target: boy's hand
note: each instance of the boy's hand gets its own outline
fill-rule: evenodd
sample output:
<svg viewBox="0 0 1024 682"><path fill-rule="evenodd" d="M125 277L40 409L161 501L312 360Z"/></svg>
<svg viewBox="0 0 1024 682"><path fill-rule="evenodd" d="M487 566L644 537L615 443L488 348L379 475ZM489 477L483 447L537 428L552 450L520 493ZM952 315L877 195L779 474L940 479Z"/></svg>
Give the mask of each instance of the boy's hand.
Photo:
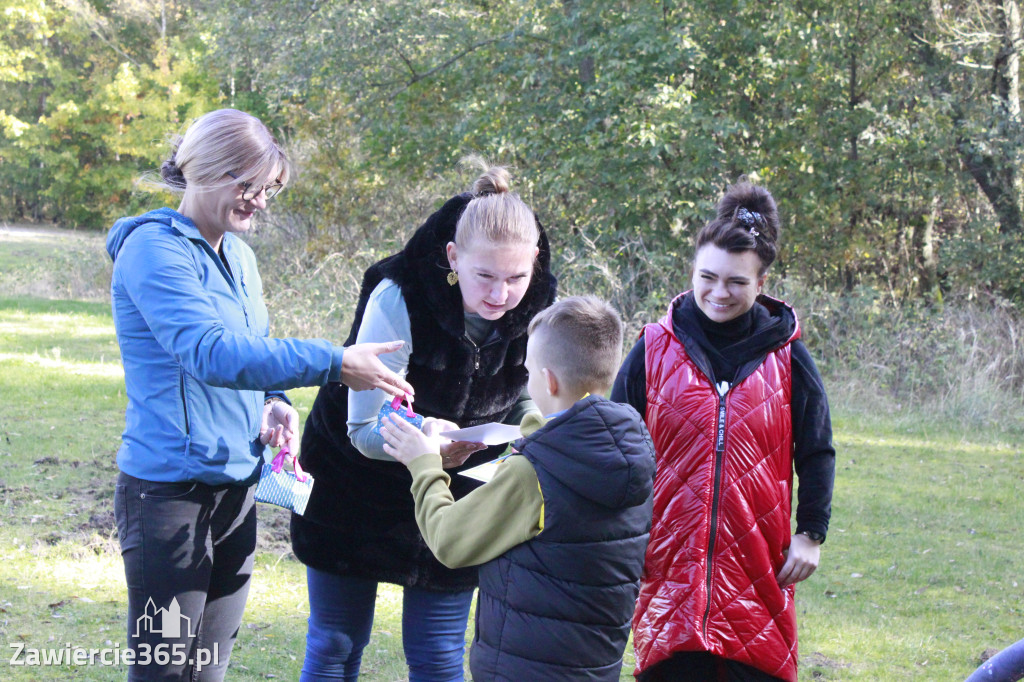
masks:
<svg viewBox="0 0 1024 682"><path fill-rule="evenodd" d="M438 435L441 429L437 420L429 419L425 420L422 431L394 414L390 414L380 430L385 442L383 448L386 453L398 461L406 465L420 456L431 453L440 455L442 438Z"/></svg>
<svg viewBox="0 0 1024 682"><path fill-rule="evenodd" d="M442 441L441 451L443 468L454 468L460 466L474 453L486 448L487 446L481 443L466 441Z"/></svg>

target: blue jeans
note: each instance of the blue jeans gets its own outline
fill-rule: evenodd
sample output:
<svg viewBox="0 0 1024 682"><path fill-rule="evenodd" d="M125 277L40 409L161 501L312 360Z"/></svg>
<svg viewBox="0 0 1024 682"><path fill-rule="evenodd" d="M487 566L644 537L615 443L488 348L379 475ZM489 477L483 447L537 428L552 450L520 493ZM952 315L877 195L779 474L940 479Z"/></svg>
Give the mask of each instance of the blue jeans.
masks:
<svg viewBox="0 0 1024 682"><path fill-rule="evenodd" d="M357 681L363 651L370 638L378 582L369 579L335 575L307 567L307 576L310 607L306 652L300 682L318 682L322 680ZM462 682L466 629L473 592L441 593L406 587L403 592L403 645L409 672L409 682Z"/></svg>
<svg viewBox="0 0 1024 682"><path fill-rule="evenodd" d="M213 486L193 482L163 483L142 480L120 472L114 494L115 515L128 589L128 645L135 653L135 664L129 667L128 680L163 680L222 681L242 618L251 579L256 541L256 513L252 488L227 485Z"/></svg>

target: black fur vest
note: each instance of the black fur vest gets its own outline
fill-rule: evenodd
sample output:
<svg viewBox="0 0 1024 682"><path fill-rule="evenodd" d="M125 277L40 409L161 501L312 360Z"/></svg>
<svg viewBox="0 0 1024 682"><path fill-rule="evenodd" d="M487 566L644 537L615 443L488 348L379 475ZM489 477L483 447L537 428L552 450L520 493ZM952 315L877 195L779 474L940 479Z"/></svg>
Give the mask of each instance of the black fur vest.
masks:
<svg viewBox="0 0 1024 682"><path fill-rule="evenodd" d="M415 232L403 250L371 266L365 273L353 324L346 346L355 342L369 295L385 277L399 284L409 313L413 345L406 378L416 389L415 410L423 415L446 419L465 427L505 419L528 383L524 364L529 320L553 301L557 284L549 269L550 257L546 235L540 225L539 252L531 284L519 305L496 322L497 335L478 347L466 335L460 288L447 285L448 265L444 246L453 239L456 223L471 196L465 193L449 200ZM305 516L292 515L291 532L293 551L302 562L323 572L357 576L436 591L470 590L477 584L477 568L449 570L434 558L416 526L408 469L399 463L367 459L351 443L347 434L348 388L340 384L327 384L319 392L304 429L300 462L317 479ZM457 500L479 485L470 479L453 475L451 489ZM474 466L495 457L502 447L477 452L459 469Z"/></svg>

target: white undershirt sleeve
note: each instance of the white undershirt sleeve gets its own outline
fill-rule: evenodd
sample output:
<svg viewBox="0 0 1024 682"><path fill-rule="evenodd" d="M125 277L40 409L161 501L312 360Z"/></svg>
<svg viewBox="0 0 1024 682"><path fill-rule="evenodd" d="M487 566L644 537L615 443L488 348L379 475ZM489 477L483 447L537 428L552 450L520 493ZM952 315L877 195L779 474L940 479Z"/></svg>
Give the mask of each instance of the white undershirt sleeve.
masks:
<svg viewBox="0 0 1024 682"><path fill-rule="evenodd" d="M357 343L405 340L404 346L395 352L382 354L379 359L390 369L403 376L407 373L409 360L413 349L410 322L407 308L399 286L391 280L383 279L369 297L356 339ZM373 431L381 406L392 397L380 389L358 392L349 389L347 429L351 442L366 458L396 461L383 451L383 437Z"/></svg>

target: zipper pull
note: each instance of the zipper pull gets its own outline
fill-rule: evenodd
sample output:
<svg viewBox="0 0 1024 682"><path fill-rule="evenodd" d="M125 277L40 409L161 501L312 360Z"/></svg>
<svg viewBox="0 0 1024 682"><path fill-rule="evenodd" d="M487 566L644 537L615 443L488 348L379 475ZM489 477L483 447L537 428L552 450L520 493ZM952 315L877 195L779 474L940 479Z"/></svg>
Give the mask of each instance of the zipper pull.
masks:
<svg viewBox="0 0 1024 682"><path fill-rule="evenodd" d="M465 340L470 344L473 350L474 356L474 371L479 370L480 364L480 348L478 344L469 336L468 332L465 332L464 335Z"/></svg>
<svg viewBox="0 0 1024 682"><path fill-rule="evenodd" d="M716 388L720 397L724 397L727 393L730 387L729 382L723 380L718 384Z"/></svg>

